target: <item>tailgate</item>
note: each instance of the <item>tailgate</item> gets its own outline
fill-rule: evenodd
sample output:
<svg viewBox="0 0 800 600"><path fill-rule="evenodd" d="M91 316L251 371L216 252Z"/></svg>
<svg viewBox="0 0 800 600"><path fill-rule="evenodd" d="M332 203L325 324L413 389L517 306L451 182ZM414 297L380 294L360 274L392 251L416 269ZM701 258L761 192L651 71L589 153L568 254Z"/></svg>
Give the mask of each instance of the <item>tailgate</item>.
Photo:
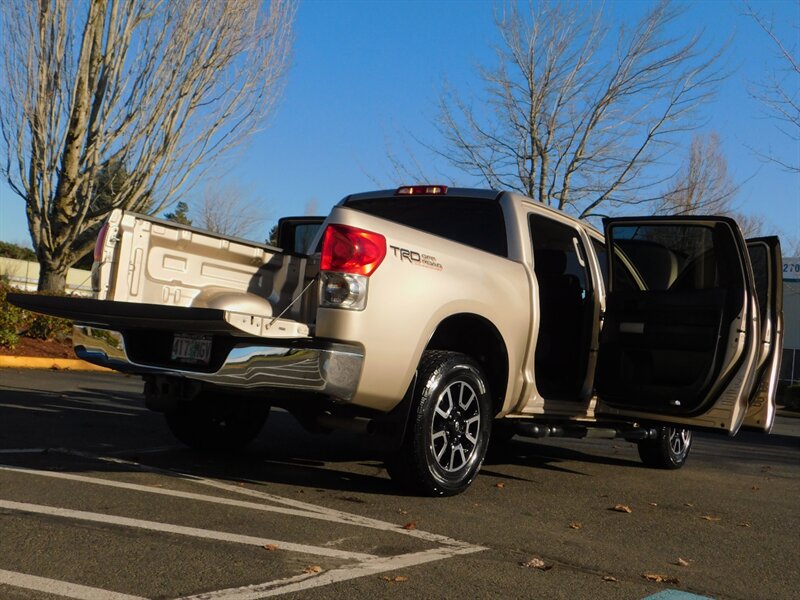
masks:
<svg viewBox="0 0 800 600"><path fill-rule="evenodd" d="M227 333L233 335L247 335L274 338L295 338L308 336L308 328L305 324L290 320L211 308L183 307L133 302L112 301L70 297L43 296L31 294L9 293L6 298L13 304L29 310L73 320L77 324L115 330L143 329L203 333Z"/></svg>

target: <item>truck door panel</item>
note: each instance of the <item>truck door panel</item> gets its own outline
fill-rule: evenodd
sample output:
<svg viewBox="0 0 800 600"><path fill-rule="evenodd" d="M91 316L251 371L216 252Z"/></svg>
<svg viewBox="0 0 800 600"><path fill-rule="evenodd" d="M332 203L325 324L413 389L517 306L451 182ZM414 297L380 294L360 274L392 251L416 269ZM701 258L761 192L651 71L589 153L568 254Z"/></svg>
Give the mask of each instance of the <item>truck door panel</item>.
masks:
<svg viewBox="0 0 800 600"><path fill-rule="evenodd" d="M741 425L750 389L754 384L753 369L760 337L752 273L738 226L731 219L690 217L652 217L639 219L625 218L607 220L607 242L610 248L610 282L603 333L601 337L596 387L604 408L616 414L625 414L655 421L725 429L732 434Z"/></svg>

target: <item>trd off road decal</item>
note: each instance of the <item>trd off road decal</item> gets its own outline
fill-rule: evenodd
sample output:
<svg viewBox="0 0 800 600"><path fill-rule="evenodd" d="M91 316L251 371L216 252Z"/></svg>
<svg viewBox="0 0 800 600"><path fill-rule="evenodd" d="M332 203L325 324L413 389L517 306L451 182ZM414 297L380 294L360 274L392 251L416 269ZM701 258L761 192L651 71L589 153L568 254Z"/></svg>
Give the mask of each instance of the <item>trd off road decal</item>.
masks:
<svg viewBox="0 0 800 600"><path fill-rule="evenodd" d="M394 256L402 262L407 262L413 265L429 268L440 271L443 269L442 265L437 261L436 257L425 254L412 250L390 245L390 247L393 252Z"/></svg>

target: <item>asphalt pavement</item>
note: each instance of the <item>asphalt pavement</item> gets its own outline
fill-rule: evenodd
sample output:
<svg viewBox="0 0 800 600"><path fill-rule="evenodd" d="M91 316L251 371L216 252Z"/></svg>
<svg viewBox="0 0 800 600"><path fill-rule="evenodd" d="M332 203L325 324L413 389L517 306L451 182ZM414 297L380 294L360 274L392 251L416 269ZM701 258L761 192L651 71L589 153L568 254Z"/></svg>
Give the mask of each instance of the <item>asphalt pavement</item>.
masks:
<svg viewBox="0 0 800 600"><path fill-rule="evenodd" d="M800 559L800 419L780 416L772 436L745 433L733 438L698 434L687 465L679 471L658 471L641 467L634 445L621 440L515 440L493 452L470 490L454 498L438 499L411 497L395 487L385 474L381 456L367 450L358 436L341 433L317 436L304 432L288 414L274 410L264 431L249 450L238 454L214 455L190 451L173 440L159 415L144 410L139 379L112 374L0 369L0 600L71 598L91 600L191 597L224 600L281 596L292 598L647 598L796 599Z"/></svg>

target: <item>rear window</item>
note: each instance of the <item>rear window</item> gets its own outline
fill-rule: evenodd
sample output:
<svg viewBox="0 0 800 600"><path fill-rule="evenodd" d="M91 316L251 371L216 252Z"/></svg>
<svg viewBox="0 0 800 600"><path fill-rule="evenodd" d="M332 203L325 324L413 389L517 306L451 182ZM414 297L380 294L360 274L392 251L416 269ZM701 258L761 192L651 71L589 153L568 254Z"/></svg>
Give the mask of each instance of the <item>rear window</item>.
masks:
<svg viewBox="0 0 800 600"><path fill-rule="evenodd" d="M416 197L398 197L347 200L344 205L350 208L420 230L500 256L507 257L507 244L505 224L501 207L497 200L461 197L439 196L420 196Z"/></svg>

